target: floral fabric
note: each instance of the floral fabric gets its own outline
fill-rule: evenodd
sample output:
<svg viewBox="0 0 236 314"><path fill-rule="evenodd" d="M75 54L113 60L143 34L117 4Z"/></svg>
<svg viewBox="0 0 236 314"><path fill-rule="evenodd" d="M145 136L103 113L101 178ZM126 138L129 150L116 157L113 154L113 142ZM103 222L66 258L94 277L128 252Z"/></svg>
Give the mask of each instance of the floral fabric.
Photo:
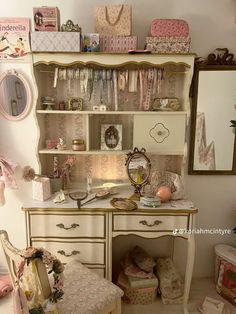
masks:
<svg viewBox="0 0 236 314"><path fill-rule="evenodd" d="M165 36L161 37L146 37L146 49L148 50L157 52L162 53L188 53L190 49L190 45L191 39L190 37L170 37Z"/></svg>
<svg viewBox="0 0 236 314"><path fill-rule="evenodd" d="M185 20L177 19L154 19L151 23L150 32L150 36L157 36L176 37L187 37L189 34L189 28L188 24Z"/></svg>
<svg viewBox="0 0 236 314"><path fill-rule="evenodd" d="M65 293L62 300L58 302L57 306L59 314L94 314L104 309L105 306L119 298L123 295L123 291L118 287L111 282L101 277L84 266L78 261L74 260L66 265L64 273L64 289Z"/></svg>

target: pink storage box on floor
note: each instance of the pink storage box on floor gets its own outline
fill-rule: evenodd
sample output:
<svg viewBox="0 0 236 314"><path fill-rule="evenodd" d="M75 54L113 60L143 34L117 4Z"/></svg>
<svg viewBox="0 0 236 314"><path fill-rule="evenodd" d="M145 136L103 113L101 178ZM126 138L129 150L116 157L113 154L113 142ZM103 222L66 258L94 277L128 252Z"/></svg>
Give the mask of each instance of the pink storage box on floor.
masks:
<svg viewBox="0 0 236 314"><path fill-rule="evenodd" d="M160 53L188 53L190 50L190 46L191 38L189 37L146 37L146 49L150 51L154 51Z"/></svg>
<svg viewBox="0 0 236 314"><path fill-rule="evenodd" d="M136 50L137 48L137 37L135 36L122 36L104 35L100 35L100 51L105 52L127 52L130 50Z"/></svg>
<svg viewBox="0 0 236 314"><path fill-rule="evenodd" d="M236 249L232 246L223 244L215 245L216 262L215 267L215 273L216 291L222 296L235 305L236 303Z"/></svg>

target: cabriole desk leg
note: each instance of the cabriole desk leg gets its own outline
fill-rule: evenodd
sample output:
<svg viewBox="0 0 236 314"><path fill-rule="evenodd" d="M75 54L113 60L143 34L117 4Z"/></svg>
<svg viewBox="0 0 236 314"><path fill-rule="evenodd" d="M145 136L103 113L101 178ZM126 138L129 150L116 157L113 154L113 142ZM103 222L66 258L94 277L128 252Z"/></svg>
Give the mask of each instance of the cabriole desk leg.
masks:
<svg viewBox="0 0 236 314"><path fill-rule="evenodd" d="M194 234L190 234L188 239L187 242L187 260L185 276L184 291L183 305L184 307L184 314L189 314L188 307L188 303L190 288L193 270L195 253L195 241Z"/></svg>

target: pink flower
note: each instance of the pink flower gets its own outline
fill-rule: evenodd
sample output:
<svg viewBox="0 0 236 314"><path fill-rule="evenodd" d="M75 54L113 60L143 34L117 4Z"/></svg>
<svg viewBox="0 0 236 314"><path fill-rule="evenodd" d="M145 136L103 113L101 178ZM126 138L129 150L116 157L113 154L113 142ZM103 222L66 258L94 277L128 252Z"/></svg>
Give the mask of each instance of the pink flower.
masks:
<svg viewBox="0 0 236 314"><path fill-rule="evenodd" d="M33 257L38 250L36 248L32 247L30 247L26 248L26 249L22 251L24 257L27 258Z"/></svg>

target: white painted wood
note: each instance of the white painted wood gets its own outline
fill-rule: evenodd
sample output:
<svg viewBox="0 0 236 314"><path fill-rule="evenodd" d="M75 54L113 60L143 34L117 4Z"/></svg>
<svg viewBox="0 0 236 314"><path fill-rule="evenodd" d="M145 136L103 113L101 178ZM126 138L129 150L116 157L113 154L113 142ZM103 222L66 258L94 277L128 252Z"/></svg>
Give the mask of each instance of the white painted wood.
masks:
<svg viewBox="0 0 236 314"><path fill-rule="evenodd" d="M94 64L98 63L106 66L127 64L128 62L150 64L158 65L180 63L186 64L187 68L188 67L192 66L195 54L161 54L157 53L147 54L138 54L134 55L125 53L112 53L114 54L106 53L45 53L33 53L33 63L36 64L41 63L50 64L54 63L63 65L67 65L80 62L82 64Z"/></svg>
<svg viewBox="0 0 236 314"><path fill-rule="evenodd" d="M60 214L56 215L45 215L36 213L30 216L30 229L31 237L41 237L45 236L50 237L90 237L105 238L105 216L102 214L86 215L88 214L76 214L64 215Z"/></svg>
<svg viewBox="0 0 236 314"><path fill-rule="evenodd" d="M44 239L42 240L37 240L32 239L32 246L37 247L44 247L50 252L55 255L64 263L69 263L71 260L76 259L82 263L89 264L98 264L103 265L105 262L104 254L105 250L104 251L105 246L103 242L94 242L97 240L92 240L92 242L88 242L90 241L85 239L81 240L74 240L70 239L69 241L65 239L57 239L51 240ZM64 253L60 253L60 251L64 251L67 256L64 255ZM78 253L73 254L73 251L78 251Z"/></svg>
<svg viewBox="0 0 236 314"><path fill-rule="evenodd" d="M184 154L185 132L185 126L186 116L184 113L181 115L155 115L150 116L134 115L134 136L133 147L145 147L147 151L156 152L160 154L172 154L177 152L182 155Z"/></svg>
<svg viewBox="0 0 236 314"><path fill-rule="evenodd" d="M113 227L113 231L142 231L154 232L165 231L171 231L175 229L182 229L187 228L188 220L188 216L177 216L172 215L168 216L168 215L163 216L155 215L117 215L114 214L113 217L114 222Z"/></svg>
<svg viewBox="0 0 236 314"><path fill-rule="evenodd" d="M165 115L169 116L170 115L183 115L183 113L188 113L184 111L163 112L159 111L160 112L146 111L100 111L78 111L58 110L36 110L36 113L41 114L50 114L52 115L59 114L82 115L86 115L90 114L101 115L134 115L132 114L139 115L152 115L154 114L160 116Z"/></svg>

